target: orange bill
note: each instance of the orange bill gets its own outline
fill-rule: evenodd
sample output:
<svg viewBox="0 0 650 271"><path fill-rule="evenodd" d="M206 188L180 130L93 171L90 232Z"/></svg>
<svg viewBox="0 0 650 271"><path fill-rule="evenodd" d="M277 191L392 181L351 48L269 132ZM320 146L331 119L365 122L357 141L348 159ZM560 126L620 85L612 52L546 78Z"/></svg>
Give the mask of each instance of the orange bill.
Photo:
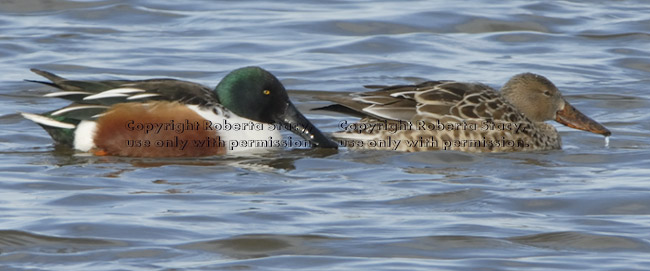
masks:
<svg viewBox="0 0 650 271"><path fill-rule="evenodd" d="M601 124L593 120L579 111L567 102L565 100L565 104L563 109L556 112L556 121L569 127L594 133L599 134L606 136L610 136L611 132Z"/></svg>

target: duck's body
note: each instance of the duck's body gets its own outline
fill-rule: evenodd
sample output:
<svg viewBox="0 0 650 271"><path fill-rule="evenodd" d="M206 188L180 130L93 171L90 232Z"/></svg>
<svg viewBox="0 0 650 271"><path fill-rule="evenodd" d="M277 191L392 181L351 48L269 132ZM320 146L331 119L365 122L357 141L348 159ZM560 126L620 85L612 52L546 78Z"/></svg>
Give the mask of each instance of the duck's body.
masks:
<svg viewBox="0 0 650 271"><path fill-rule="evenodd" d="M171 79L86 81L68 80L44 71L33 69L35 73L45 77L52 82L40 82L63 90L45 95L72 100L73 104L61 109L41 114L21 113L27 118L41 125L57 143L70 146L80 151L91 152L98 155L107 155L141 157L210 156L242 151L259 150L281 147L283 142L279 130L288 128L316 146L327 147L337 147L328 139L301 114L297 110L289 100L283 86L273 75L258 67L247 67L230 72L214 91L197 83Z"/></svg>
<svg viewBox="0 0 650 271"><path fill-rule="evenodd" d="M544 121L554 119L568 126L609 136L609 131L601 125L580 113L563 99L556 87L547 79L538 75L527 73L515 76L499 91L482 84L450 81L430 81L415 85L408 85L385 87L379 90L345 97L323 97L338 104L321 109L343 112L363 117L361 121L347 126L344 130L333 135L342 145L360 149L381 149L405 151L452 150L475 152L492 152L525 151L557 149L561 148L561 140L556 128Z"/></svg>

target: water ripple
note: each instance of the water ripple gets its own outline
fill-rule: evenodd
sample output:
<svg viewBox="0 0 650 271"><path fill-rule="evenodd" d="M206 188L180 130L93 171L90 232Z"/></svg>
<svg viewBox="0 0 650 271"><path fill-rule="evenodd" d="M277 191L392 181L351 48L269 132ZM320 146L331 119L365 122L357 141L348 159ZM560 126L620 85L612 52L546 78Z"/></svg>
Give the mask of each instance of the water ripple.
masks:
<svg viewBox="0 0 650 271"><path fill-rule="evenodd" d="M647 189L650 136L650 95L646 90L650 79L648 5L645 1L483 1L461 2L423 1L333 1L304 3L296 1L113 1L25 0L0 2L0 55L4 63L0 77L0 98L2 105L0 140L0 260L4 270L189 270L224 269L283 270L473 270L644 270L650 263L647 259L650 204ZM288 150L252 157L209 157L198 159L141 159L87 156L54 144L40 127L22 118L17 112L43 112L67 105L66 101L42 98L51 88L22 80L40 80L28 68L42 68L73 79L140 79L169 76L213 86L230 70L248 65L260 65L272 71L285 84L295 105L328 134L339 129L340 123L354 118L309 109L328 104L317 97L333 92L367 92L363 85L413 84L427 80L458 80L481 82L499 88L513 75L527 70L548 76L576 108L613 130L609 147L601 137L555 124L563 139L563 150L525 153L483 154L451 152L404 153L339 150Z"/></svg>

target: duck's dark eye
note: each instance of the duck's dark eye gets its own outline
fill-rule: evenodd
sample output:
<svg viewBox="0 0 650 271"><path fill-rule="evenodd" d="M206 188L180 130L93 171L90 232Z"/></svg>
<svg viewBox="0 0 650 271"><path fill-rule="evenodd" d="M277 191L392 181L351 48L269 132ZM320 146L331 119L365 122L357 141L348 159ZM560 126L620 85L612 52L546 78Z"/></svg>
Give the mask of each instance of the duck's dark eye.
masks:
<svg viewBox="0 0 650 271"><path fill-rule="evenodd" d="M261 92L265 95L268 95L272 92L269 90L264 90Z"/></svg>
<svg viewBox="0 0 650 271"><path fill-rule="evenodd" d="M552 96L551 91L547 90L543 92L544 95L548 97Z"/></svg>

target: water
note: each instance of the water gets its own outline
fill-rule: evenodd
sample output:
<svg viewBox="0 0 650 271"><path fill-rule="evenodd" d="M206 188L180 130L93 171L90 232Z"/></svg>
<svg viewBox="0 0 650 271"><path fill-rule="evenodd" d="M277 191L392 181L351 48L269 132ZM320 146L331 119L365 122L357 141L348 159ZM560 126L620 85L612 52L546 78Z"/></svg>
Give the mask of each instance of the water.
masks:
<svg viewBox="0 0 650 271"><path fill-rule="evenodd" d="M646 270L650 264L649 113L650 53L650 5L644 1L510 1L494 5L493 1L332 1L307 4L299 2L201 1L51 1L23 0L0 2L0 91L2 108L0 115L0 264L2 270L520 270ZM363 91L362 85L416 83L430 78L479 81L498 87L514 74L527 71L543 74L556 83L570 103L613 131L608 147L600 136L557 125L564 140L563 150L531 153L475 154L451 152L402 153L307 150L287 150L251 157L213 157L197 159L140 159L83 156L54 145L43 129L20 117L16 112L41 112L67 105L61 100L40 97L51 89L21 80L39 78L27 70L32 66L77 79L176 77L214 86L229 70L248 65L261 65L281 78L297 106L325 132L337 131L339 123L352 118L308 110L327 104L314 98L323 91Z"/></svg>

